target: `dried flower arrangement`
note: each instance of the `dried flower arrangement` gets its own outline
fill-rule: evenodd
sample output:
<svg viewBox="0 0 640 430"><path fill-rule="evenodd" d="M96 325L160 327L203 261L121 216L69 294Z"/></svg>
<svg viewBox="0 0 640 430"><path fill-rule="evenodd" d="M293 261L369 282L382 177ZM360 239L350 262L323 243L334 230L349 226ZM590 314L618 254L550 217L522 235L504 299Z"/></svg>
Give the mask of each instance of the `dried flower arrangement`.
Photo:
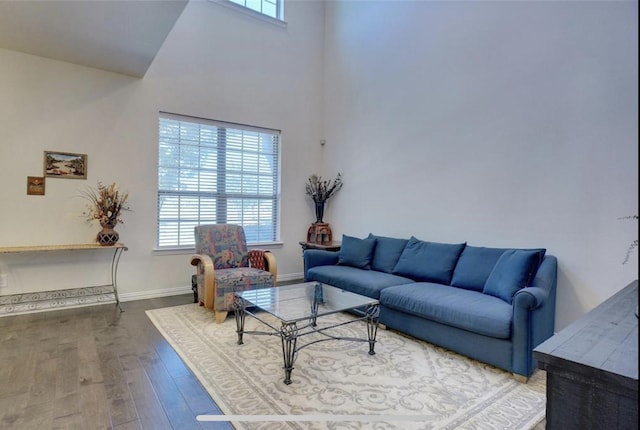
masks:
<svg viewBox="0 0 640 430"><path fill-rule="evenodd" d="M83 214L89 222L93 220L98 220L101 225L107 225L114 226L119 223L124 223L120 216L122 211L127 211L132 210L127 205L128 193L121 193L117 188L115 182L108 186L98 182L97 189L91 188L87 188L82 195L91 203L86 204L86 209Z"/></svg>
<svg viewBox="0 0 640 430"><path fill-rule="evenodd" d="M314 174L310 176L305 186L306 194L310 195L314 202L319 203L324 203L338 191L342 188L343 184L341 175L339 172L334 180L323 180L322 177Z"/></svg>

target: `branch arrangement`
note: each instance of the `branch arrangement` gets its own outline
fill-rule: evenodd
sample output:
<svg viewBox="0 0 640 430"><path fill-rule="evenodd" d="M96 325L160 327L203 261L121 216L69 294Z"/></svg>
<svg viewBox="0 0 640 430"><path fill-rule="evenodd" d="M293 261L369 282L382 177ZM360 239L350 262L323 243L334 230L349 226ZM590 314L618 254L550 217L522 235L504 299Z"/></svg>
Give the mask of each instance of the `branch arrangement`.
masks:
<svg viewBox="0 0 640 430"><path fill-rule="evenodd" d="M311 196L315 203L324 203L338 191L342 188L343 184L341 175L339 172L334 180L323 180L322 177L314 174L310 176L305 186L306 194Z"/></svg>
<svg viewBox="0 0 640 430"><path fill-rule="evenodd" d="M631 254L634 249L638 247L638 239L635 239L629 246L627 250L625 258L622 264L626 264L629 260ZM632 216L627 216L619 218L620 219L627 219L636 220L640 219L638 215L630 215Z"/></svg>

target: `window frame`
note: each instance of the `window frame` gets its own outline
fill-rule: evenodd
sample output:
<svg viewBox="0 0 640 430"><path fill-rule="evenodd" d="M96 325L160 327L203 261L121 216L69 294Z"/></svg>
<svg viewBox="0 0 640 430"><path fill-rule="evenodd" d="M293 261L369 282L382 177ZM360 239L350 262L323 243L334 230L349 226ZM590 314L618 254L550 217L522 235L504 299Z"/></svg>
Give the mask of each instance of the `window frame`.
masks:
<svg viewBox="0 0 640 430"><path fill-rule="evenodd" d="M274 17L253 9L244 5L235 2L231 0L207 0L210 2L236 11L243 14L281 26L286 26L287 24L284 17L284 0L277 0L276 3L278 17Z"/></svg>
<svg viewBox="0 0 640 430"><path fill-rule="evenodd" d="M156 226L155 251L186 251L195 249L195 244L180 245L180 223L189 224L189 220L179 214L176 219L177 225L177 243L166 245L161 245L161 199L165 196L198 196L198 224L208 223L208 221L203 222L200 218L202 207L201 197L210 198L217 195L224 195L226 199L247 200L254 199L272 201L272 224L273 239L266 241L250 241L250 234L247 235L247 245L251 247L257 246L282 245L280 239L281 199L281 130L247 125L160 111L158 115L157 161L156 220ZM162 135L161 131L163 119L178 121L194 124L216 127L218 135L226 135L226 130L232 130L232 132L243 132L266 134L275 139L274 159L272 161L276 168L271 176L274 190L273 194L249 193L244 192L232 193L226 190L222 191L163 190L160 177L163 166L163 161L161 155ZM200 151L203 147L201 137L199 135L197 146ZM228 220L231 212L225 211L224 218ZM216 152L222 150L216 142ZM197 172L202 173L202 167L198 165ZM245 218L245 213L242 209L240 218ZM223 177L228 178L226 168ZM226 148L228 140L221 146ZM232 221L225 221L240 224L243 223ZM224 149L226 155L230 149ZM178 206L182 211L182 206L179 202ZM219 185L218 178L214 184ZM244 136L241 144L244 146ZM254 173L259 176L259 170ZM183 164L179 164L179 171ZM228 194L235 194L231 198ZM216 219L219 214L216 210ZM240 154L245 154L241 150ZM246 173L242 169L242 174ZM179 179L177 184L181 184ZM226 207L226 202L222 206ZM248 173L253 174L250 170Z"/></svg>

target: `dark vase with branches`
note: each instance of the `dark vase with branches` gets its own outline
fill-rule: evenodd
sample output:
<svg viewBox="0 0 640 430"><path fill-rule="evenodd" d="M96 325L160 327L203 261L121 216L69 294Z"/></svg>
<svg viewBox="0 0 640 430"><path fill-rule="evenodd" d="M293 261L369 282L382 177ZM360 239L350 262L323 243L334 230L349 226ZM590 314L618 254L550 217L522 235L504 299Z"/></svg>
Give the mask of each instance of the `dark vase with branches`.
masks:
<svg viewBox="0 0 640 430"><path fill-rule="evenodd" d="M305 185L306 194L310 196L313 200L315 205L316 224L323 223L324 209L326 201L341 189L343 185L341 174L339 172L334 180L323 180L321 176L315 175L311 175Z"/></svg>

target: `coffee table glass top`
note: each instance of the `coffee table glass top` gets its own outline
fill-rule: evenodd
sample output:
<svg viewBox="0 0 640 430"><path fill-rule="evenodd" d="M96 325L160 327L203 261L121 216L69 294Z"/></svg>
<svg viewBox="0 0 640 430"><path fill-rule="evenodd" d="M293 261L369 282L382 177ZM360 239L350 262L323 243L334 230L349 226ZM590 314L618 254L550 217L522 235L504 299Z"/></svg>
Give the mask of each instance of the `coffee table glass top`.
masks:
<svg viewBox="0 0 640 430"><path fill-rule="evenodd" d="M378 300L343 290L339 288L318 282L303 283L241 292L236 294L247 302L249 306L254 306L273 315L284 322L292 322L330 314L366 306L379 304ZM317 307L317 311L314 316L314 303Z"/></svg>

